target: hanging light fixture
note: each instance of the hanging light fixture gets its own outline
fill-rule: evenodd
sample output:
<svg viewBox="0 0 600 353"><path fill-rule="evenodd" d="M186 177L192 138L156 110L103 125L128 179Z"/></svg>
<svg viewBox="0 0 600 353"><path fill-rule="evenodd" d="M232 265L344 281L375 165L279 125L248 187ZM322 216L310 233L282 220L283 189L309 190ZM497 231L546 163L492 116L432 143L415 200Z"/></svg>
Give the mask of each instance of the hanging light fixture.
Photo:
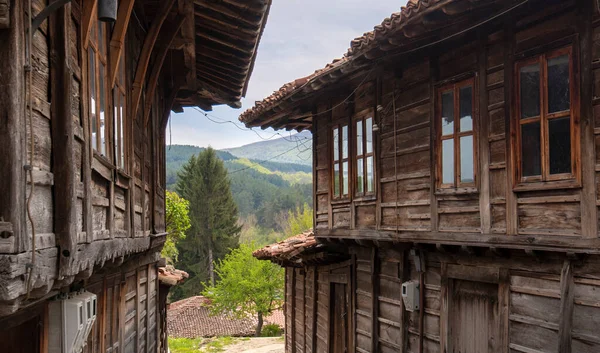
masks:
<svg viewBox="0 0 600 353"><path fill-rule="evenodd" d="M117 0L98 0L97 7L98 5L98 19L101 21L111 23L116 21L118 4L117 5Z"/></svg>

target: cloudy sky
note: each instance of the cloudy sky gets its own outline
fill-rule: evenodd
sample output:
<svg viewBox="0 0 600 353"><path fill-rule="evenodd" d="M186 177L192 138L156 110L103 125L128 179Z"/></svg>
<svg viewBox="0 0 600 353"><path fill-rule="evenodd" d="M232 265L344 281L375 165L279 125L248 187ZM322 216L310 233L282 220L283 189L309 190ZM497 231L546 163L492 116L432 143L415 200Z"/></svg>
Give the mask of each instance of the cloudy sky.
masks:
<svg viewBox="0 0 600 353"><path fill-rule="evenodd" d="M377 0L373 1L355 0L273 0L266 28L262 38L246 98L242 101L243 105L241 109L218 106L210 114L212 119L228 120L237 122L239 114L253 106L254 102L267 96L287 82L310 74L315 70L324 66L333 59L342 56L349 46L350 40L370 30L393 12L399 11L400 7L405 4L407 0ZM262 140L257 134L265 138L273 136L274 131L255 129L256 133L252 131L238 129L231 124L217 124L210 121L199 112L188 108L183 114L172 114L172 131L171 136L173 144L186 144L204 147L209 145L218 149L239 146Z"/></svg>

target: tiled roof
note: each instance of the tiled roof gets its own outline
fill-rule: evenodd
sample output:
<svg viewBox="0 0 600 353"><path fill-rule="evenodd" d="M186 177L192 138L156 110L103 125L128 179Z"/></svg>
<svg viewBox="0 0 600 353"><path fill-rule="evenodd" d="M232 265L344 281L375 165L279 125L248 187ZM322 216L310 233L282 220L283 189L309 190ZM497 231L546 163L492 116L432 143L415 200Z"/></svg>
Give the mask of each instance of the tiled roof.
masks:
<svg viewBox="0 0 600 353"><path fill-rule="evenodd" d="M323 86L323 82L328 83L361 67L365 62L360 65L354 64L367 53L376 50L382 45L399 47L434 29L421 24L425 15L439 10L449 16L453 13L452 6L458 5L463 6L464 0L408 0L406 6L401 7L400 11L392 14L372 30L351 41L349 49L343 57L335 60L323 68L316 71L310 75L286 84L269 96L260 101L255 102L255 106L247 110L239 116L239 120L249 126L273 126L272 121L265 122L267 114L274 115L274 111L280 112L285 111L284 107L275 108L281 103L288 100L292 95L306 95L319 89ZM483 6L491 1L469 0L469 6ZM310 127L310 121L303 122L302 128ZM406 35L402 31L407 29L410 34ZM299 101L300 97L296 97L293 101ZM285 118L293 118L288 113Z"/></svg>
<svg viewBox="0 0 600 353"><path fill-rule="evenodd" d="M202 296L195 296L175 302L169 305L167 313L167 329L170 337L185 338L210 337L221 336L250 336L254 335L257 320L253 318L243 319L236 319L228 317L224 315L210 316L210 300ZM284 325L285 320L282 311L276 311L264 320L264 324L273 323L277 324L282 328Z"/></svg>
<svg viewBox="0 0 600 353"><path fill-rule="evenodd" d="M316 239L312 230L295 236L294 236L274 244L266 246L253 252L253 256L261 260L270 260L276 262L281 262L290 261L294 258L300 255L305 251L319 247L321 244Z"/></svg>
<svg viewBox="0 0 600 353"><path fill-rule="evenodd" d="M175 269L173 266L168 266L164 267L160 267L158 271L158 276L160 283L165 285L172 286L176 285L182 282L189 277L188 273L184 271Z"/></svg>

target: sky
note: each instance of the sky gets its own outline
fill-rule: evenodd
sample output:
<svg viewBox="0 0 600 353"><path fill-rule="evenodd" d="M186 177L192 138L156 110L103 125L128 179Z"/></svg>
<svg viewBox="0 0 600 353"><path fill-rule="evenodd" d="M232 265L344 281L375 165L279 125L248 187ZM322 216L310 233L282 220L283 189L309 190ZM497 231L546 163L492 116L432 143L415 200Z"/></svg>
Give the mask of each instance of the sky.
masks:
<svg viewBox="0 0 600 353"><path fill-rule="evenodd" d="M253 73L249 83L247 94L242 101L242 109L234 109L227 106L215 106L210 114L212 120L232 121L243 127L238 121L238 116L247 109L252 107L257 100L261 100L280 88L283 84L308 75L346 53L351 40L368 31L405 5L406 0L377 0L373 1L355 0L273 0L267 24L260 43ZM274 131L257 128L253 131L237 128L230 123L218 124L210 121L199 112L187 107L183 113L171 113L171 140L167 131L167 143L193 145L204 147L211 146L217 149L237 147L273 137ZM284 130L278 132L286 136L290 134Z"/></svg>

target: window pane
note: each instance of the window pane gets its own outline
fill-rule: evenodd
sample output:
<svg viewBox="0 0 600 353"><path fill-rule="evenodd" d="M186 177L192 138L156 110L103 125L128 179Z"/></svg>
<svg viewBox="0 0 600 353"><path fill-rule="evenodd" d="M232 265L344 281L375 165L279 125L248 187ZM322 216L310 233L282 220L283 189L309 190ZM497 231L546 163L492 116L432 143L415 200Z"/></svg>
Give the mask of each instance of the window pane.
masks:
<svg viewBox="0 0 600 353"><path fill-rule="evenodd" d="M357 172L356 193L359 194L364 192L364 159L362 158L358 158L357 161Z"/></svg>
<svg viewBox="0 0 600 353"><path fill-rule="evenodd" d="M532 65L524 67L520 69L520 86L521 118L535 117L540 115L540 70L539 63L537 63Z"/></svg>
<svg viewBox="0 0 600 353"><path fill-rule="evenodd" d="M367 192L373 192L374 190L374 160L372 156L367 158Z"/></svg>
<svg viewBox="0 0 600 353"><path fill-rule="evenodd" d="M473 136L464 136L460 138L460 165L461 171L460 175L461 179L461 183L474 183L474 155L473 140Z"/></svg>
<svg viewBox="0 0 600 353"><path fill-rule="evenodd" d="M335 164L334 165L334 197L339 197L340 195L339 191L340 191L339 185L340 187L340 181L339 164L337 163Z"/></svg>
<svg viewBox="0 0 600 353"><path fill-rule="evenodd" d="M334 128L333 133L333 151L334 161L338 161L339 159L339 128Z"/></svg>
<svg viewBox="0 0 600 353"><path fill-rule="evenodd" d="M348 126L346 125L345 124L342 128L342 158L344 159L348 158Z"/></svg>
<svg viewBox="0 0 600 353"><path fill-rule="evenodd" d="M454 140L452 139L442 140L442 184L454 184Z"/></svg>
<svg viewBox="0 0 600 353"><path fill-rule="evenodd" d="M446 135L453 134L454 130L454 96L452 91L442 93L441 105L442 103L442 135Z"/></svg>
<svg viewBox="0 0 600 353"><path fill-rule="evenodd" d="M90 103L90 123L92 130L92 134L91 139L93 148L97 150L97 133L96 110L96 92L95 69L95 54L91 47L88 47L88 71Z"/></svg>
<svg viewBox="0 0 600 353"><path fill-rule="evenodd" d="M356 122L356 137L357 135L356 144L356 148L357 146L356 152L357 156L359 156L363 154L363 139L362 124L362 120Z"/></svg>
<svg viewBox="0 0 600 353"><path fill-rule="evenodd" d="M104 76L105 68L101 63L99 66L99 78L98 76L99 84L99 98L100 108L99 112L100 122L100 134L101 154L106 156L106 139L107 135L106 133L108 128L107 123L105 119L106 112L105 105L106 107L105 86Z"/></svg>
<svg viewBox="0 0 600 353"><path fill-rule="evenodd" d="M366 121L366 153L372 153L373 151L373 142L372 135L373 137L372 128L373 125L372 118L367 118Z"/></svg>
<svg viewBox="0 0 600 353"><path fill-rule="evenodd" d="M536 176L541 175L541 158L540 135L540 125L539 121L534 123L524 124L521 128L521 139L522 159L521 163L522 173L523 176Z"/></svg>
<svg viewBox="0 0 600 353"><path fill-rule="evenodd" d="M342 195L344 196L348 195L349 186L348 185L348 162L343 162L342 167Z"/></svg>
<svg viewBox="0 0 600 353"><path fill-rule="evenodd" d="M570 109L569 64L569 55L565 55L548 60L548 112L550 113L564 111Z"/></svg>
<svg viewBox="0 0 600 353"><path fill-rule="evenodd" d="M460 88L460 97L459 95L460 103L460 108L459 106L460 114L460 131L463 132L470 131L473 129L472 116L472 108L473 104L472 97L472 87L471 86L467 87Z"/></svg>
<svg viewBox="0 0 600 353"><path fill-rule="evenodd" d="M121 166L124 170L125 168L125 141L124 135L125 137L124 124L124 118L125 120L124 113L125 99L126 99L124 94L121 94L119 113L120 119L120 144L121 162Z"/></svg>
<svg viewBox="0 0 600 353"><path fill-rule="evenodd" d="M570 117L563 117L565 118L551 119L548 123L550 164L550 174L571 173L571 150L570 127Z"/></svg>

